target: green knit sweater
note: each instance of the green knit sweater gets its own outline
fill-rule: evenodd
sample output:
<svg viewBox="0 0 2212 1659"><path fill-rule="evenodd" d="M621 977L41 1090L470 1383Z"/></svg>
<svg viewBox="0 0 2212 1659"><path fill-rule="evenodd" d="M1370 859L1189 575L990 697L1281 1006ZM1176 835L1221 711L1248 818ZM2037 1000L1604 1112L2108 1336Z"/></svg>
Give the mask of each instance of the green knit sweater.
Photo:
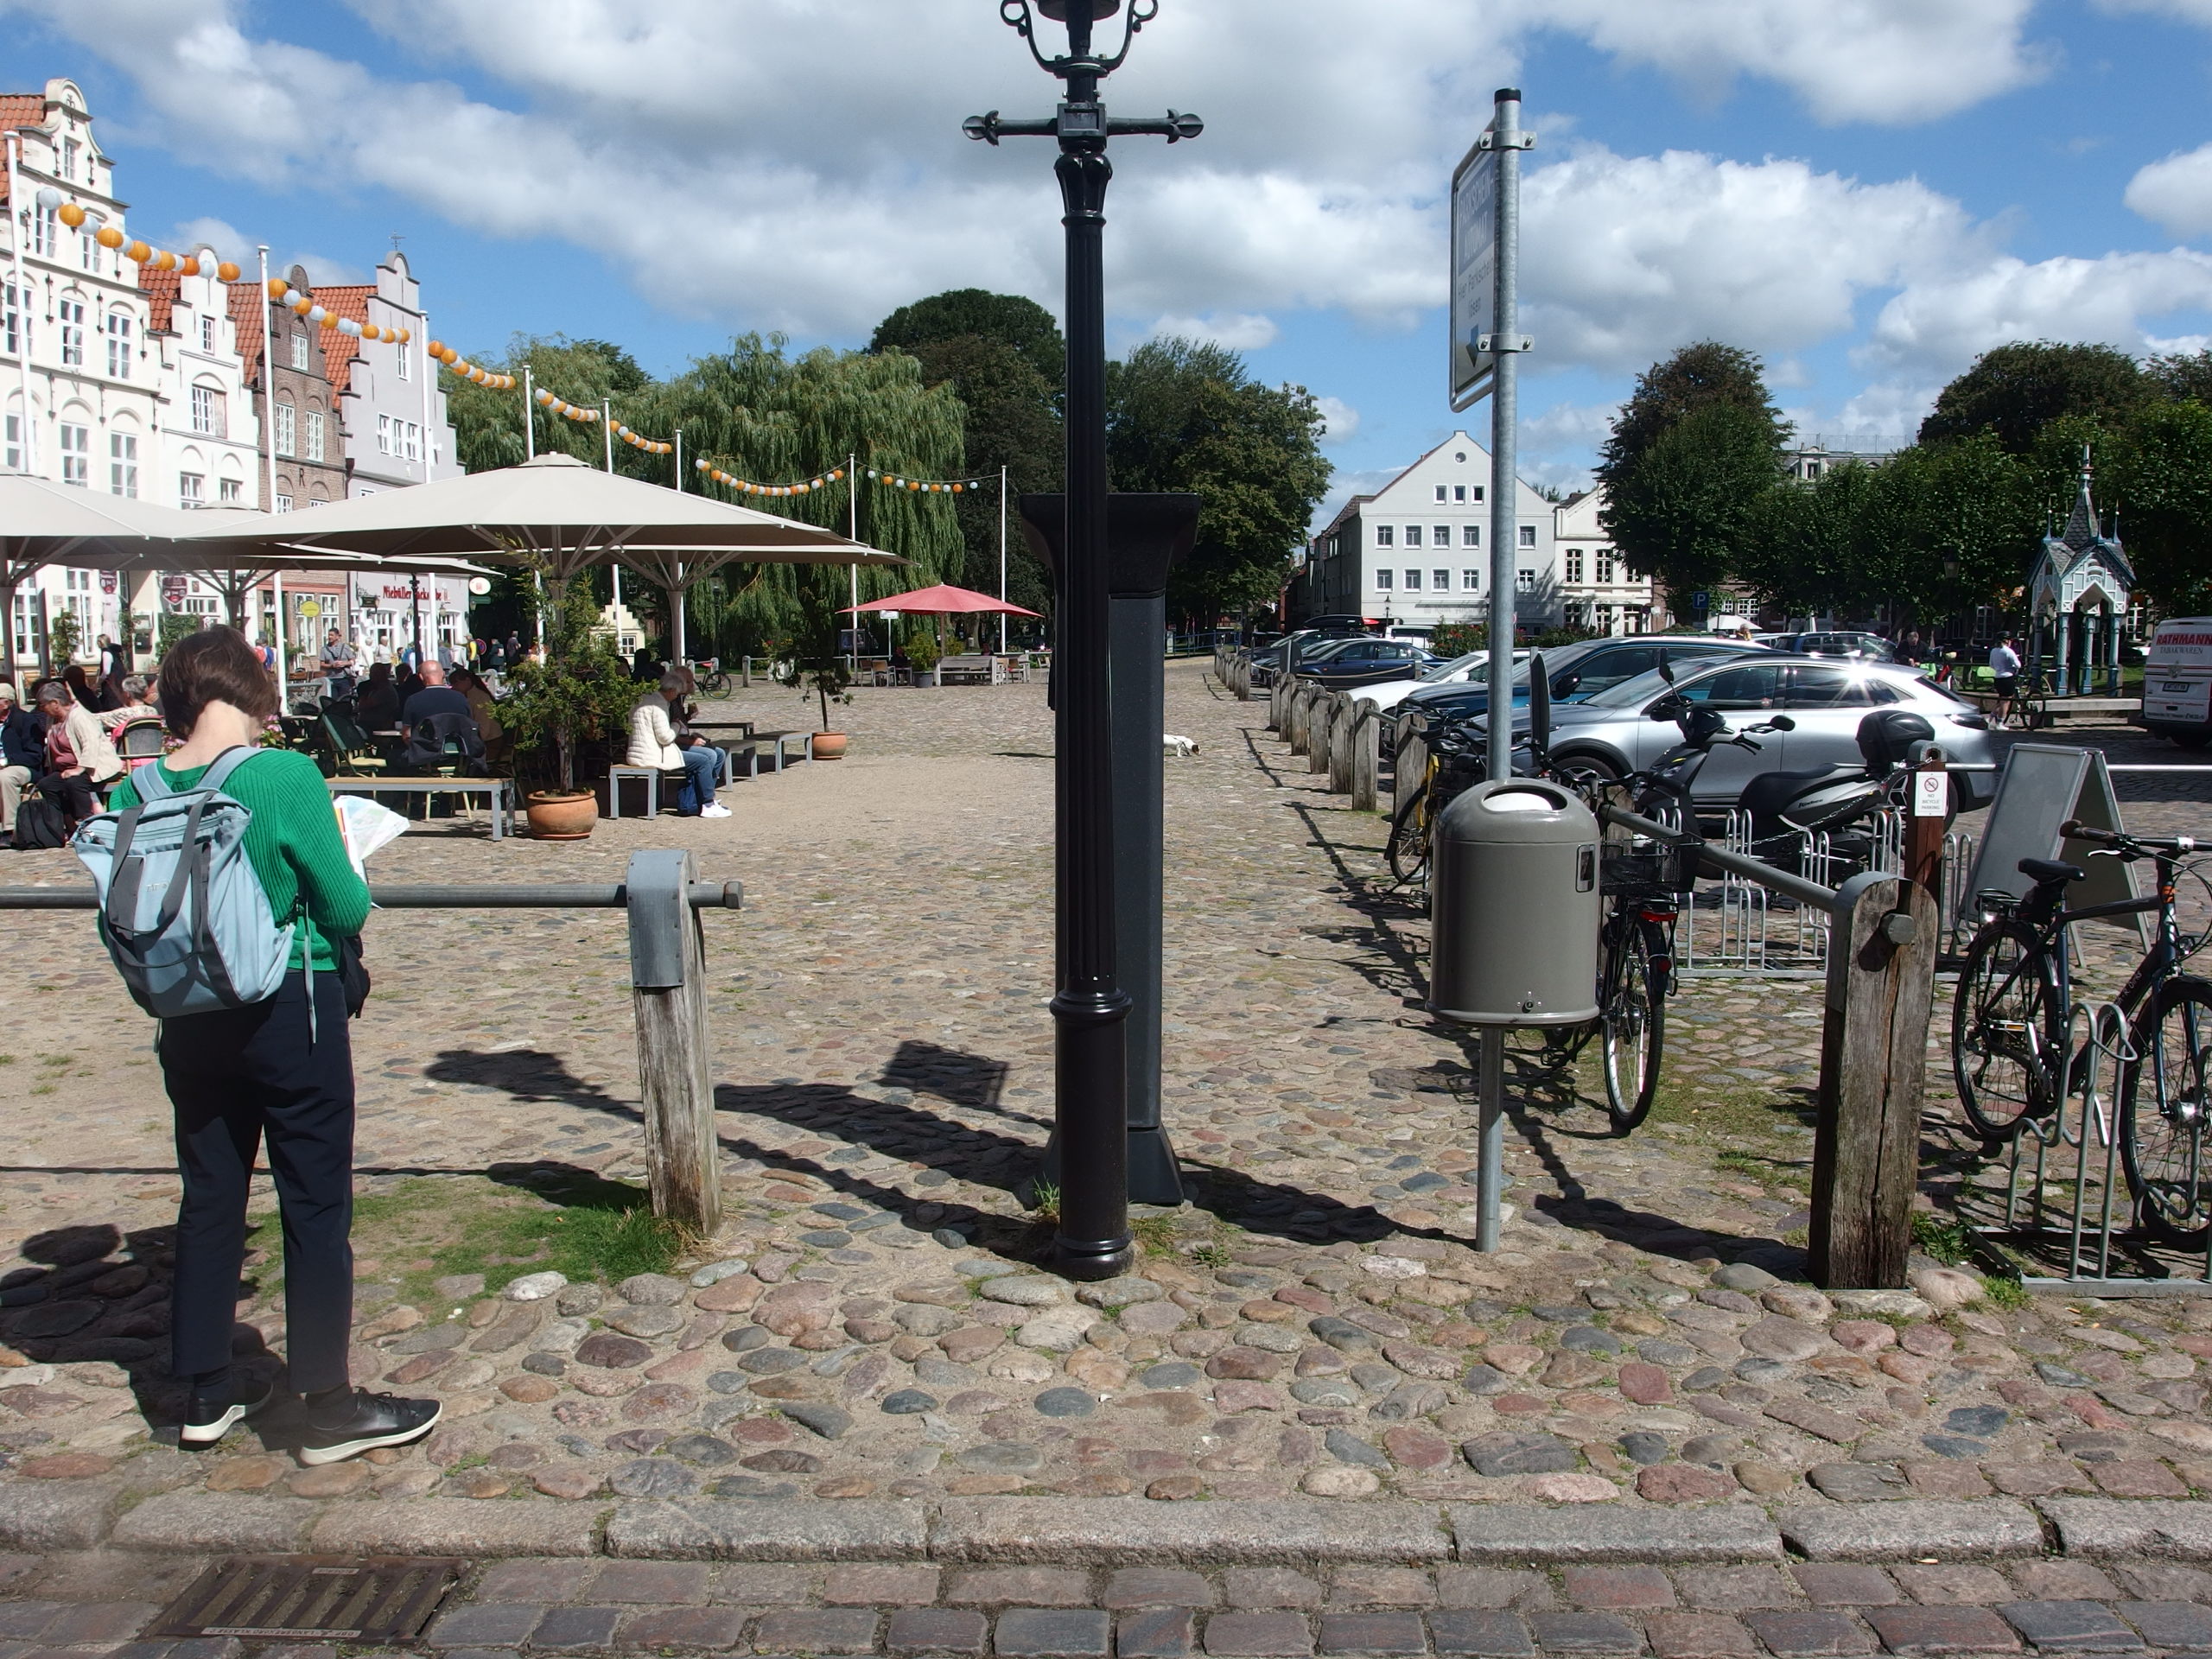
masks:
<svg viewBox="0 0 2212 1659"><path fill-rule="evenodd" d="M253 814L243 842L279 925L304 906L290 963L295 969L306 966L309 947L317 972L335 969L329 937L359 934L371 909L368 888L347 857L327 786L313 760L299 753L268 749L244 761L227 779L223 791ZM163 779L179 791L194 787L207 768L204 766L176 771L162 766ZM126 779L116 788L109 806L118 811L141 804L133 782Z"/></svg>

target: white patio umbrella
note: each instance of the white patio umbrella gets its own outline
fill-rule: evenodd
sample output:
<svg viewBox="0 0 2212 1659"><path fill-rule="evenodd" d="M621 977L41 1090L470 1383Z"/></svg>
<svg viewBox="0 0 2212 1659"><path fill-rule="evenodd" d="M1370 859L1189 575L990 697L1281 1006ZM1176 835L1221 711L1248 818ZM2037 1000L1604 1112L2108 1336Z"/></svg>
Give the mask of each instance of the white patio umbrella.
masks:
<svg viewBox="0 0 2212 1659"><path fill-rule="evenodd" d="M621 559L671 592L671 618L681 616L681 593L715 567L730 562L893 565L905 562L832 531L593 468L571 456L554 452L518 465L334 504L277 526L261 519L254 536L303 546L373 553L404 567L420 557L446 556L540 569L557 608L569 582L582 569Z"/></svg>

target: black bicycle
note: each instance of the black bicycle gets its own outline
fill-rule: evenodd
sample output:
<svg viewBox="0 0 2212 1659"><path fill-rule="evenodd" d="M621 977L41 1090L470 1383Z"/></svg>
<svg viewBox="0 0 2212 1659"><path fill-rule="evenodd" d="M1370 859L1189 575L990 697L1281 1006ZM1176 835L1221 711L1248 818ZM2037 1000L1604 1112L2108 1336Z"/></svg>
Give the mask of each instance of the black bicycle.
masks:
<svg viewBox="0 0 2212 1659"><path fill-rule="evenodd" d="M2207 1186L2207 1120L2212 1108L2212 982L2181 969L2206 940L2178 931L2176 896L2183 857L2212 849L2192 838L2133 836L2067 822L2061 836L2096 849L2088 855L2156 863L2157 890L2153 896L2066 909L2065 889L2087 875L2080 865L2026 858L2017 867L2033 884L2024 899L1994 891L1979 895L1989 915L1967 950L1955 997L1951 1046L1955 1086L1968 1123L1986 1146L1999 1147L2060 1109L2088 1062L2088 1042L2075 1046L2069 1034L2072 983L2071 923L2155 912L2158 920L2149 950L2113 1001L2128 1022L2129 1056L2121 1065L2116 1135L2139 1227L2164 1242L2183 1248L2202 1248L2212 1236L2212 1192Z"/></svg>

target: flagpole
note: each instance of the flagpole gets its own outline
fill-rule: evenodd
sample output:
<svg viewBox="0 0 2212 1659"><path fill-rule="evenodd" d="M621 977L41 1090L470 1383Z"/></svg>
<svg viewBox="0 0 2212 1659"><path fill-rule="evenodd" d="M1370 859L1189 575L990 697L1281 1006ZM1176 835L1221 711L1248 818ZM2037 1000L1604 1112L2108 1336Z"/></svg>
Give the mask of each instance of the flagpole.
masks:
<svg viewBox="0 0 2212 1659"><path fill-rule="evenodd" d="M860 624L858 607L857 576L858 564L849 567L851 613L850 631L849 634L849 662L851 672L857 673L857 644ZM859 479L856 454L849 456L847 476L849 486L849 540L857 543L857 488Z"/></svg>
<svg viewBox="0 0 2212 1659"><path fill-rule="evenodd" d="M1001 470L998 531L999 549L999 600L1003 606L1007 599L1007 497L1008 468L1002 464ZM1001 611L1001 655L1008 654L1008 617L1007 613Z"/></svg>
<svg viewBox="0 0 2212 1659"><path fill-rule="evenodd" d="M526 459L535 459L534 398L534 379L532 365L526 362L524 366L524 381L525 394L524 406Z"/></svg>

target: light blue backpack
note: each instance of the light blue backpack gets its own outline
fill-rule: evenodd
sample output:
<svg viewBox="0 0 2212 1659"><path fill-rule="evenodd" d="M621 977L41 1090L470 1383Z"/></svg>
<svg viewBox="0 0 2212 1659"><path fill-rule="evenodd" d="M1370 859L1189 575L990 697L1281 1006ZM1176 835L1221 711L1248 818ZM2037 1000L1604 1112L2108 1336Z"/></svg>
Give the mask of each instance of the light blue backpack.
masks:
<svg viewBox="0 0 2212 1659"><path fill-rule="evenodd" d="M264 1002L279 990L291 956L297 917L279 925L242 843L252 811L221 791L231 773L258 751L241 746L219 754L194 788L175 791L152 763L132 774L141 804L92 817L80 825L70 844L94 880L100 899L99 931L134 1000L149 1014L162 1020Z"/></svg>

